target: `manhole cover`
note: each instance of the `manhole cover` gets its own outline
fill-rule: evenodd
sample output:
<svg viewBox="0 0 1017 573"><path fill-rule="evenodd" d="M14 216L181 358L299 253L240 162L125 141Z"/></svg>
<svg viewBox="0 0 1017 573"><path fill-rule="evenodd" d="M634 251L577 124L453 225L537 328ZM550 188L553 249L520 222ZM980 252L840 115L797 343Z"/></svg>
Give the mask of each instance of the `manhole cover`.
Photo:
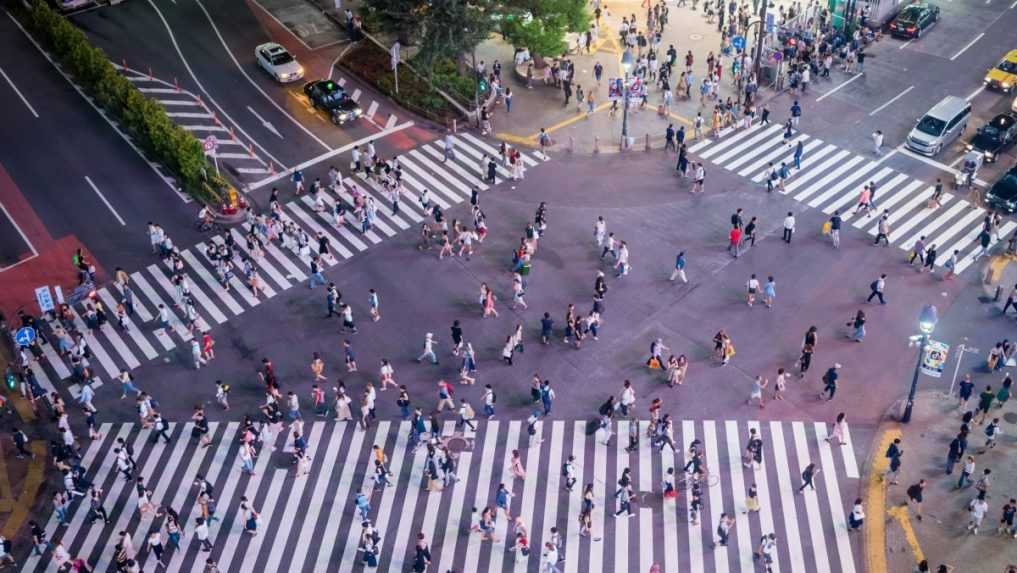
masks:
<svg viewBox="0 0 1017 573"><path fill-rule="evenodd" d="M1011 424L1017 424L1017 413L1012 412L1008 412L1003 415L1003 419L1007 422Z"/></svg>
<svg viewBox="0 0 1017 573"><path fill-rule="evenodd" d="M695 34L690 34L689 39L694 41L698 41L703 39L703 35L694 33Z"/></svg>

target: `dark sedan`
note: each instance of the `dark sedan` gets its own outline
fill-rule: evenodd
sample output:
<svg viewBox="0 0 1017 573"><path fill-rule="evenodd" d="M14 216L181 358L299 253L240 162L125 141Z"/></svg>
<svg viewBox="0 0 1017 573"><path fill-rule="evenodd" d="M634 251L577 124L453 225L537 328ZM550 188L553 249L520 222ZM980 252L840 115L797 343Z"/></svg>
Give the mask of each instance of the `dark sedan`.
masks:
<svg viewBox="0 0 1017 573"><path fill-rule="evenodd" d="M1017 211L1017 165L1015 165L1000 179L990 188L986 194L986 199L989 205L992 209L1011 214Z"/></svg>
<svg viewBox="0 0 1017 573"><path fill-rule="evenodd" d="M1017 141L1017 116L1010 114L999 114L986 124L978 129L975 135L966 146L968 151L977 151L982 152L986 162L995 162L999 155Z"/></svg>
<svg viewBox="0 0 1017 573"><path fill-rule="evenodd" d="M921 37L927 29L935 25L939 21L940 12L938 7L924 3L915 3L901 9L895 19L890 23L889 30L894 37L909 39Z"/></svg>
<svg viewBox="0 0 1017 573"><path fill-rule="evenodd" d="M304 86L303 91L315 108L319 108L327 112L337 126L361 117L363 113L361 108L345 92L337 83L331 80L322 79L310 82Z"/></svg>

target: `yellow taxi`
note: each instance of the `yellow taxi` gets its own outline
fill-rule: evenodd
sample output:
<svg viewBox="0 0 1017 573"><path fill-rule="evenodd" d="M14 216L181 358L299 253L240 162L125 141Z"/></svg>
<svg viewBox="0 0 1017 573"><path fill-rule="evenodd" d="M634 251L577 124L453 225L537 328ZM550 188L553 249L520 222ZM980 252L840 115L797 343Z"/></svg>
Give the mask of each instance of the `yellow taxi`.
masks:
<svg viewBox="0 0 1017 573"><path fill-rule="evenodd" d="M1017 84L1017 49L1008 52L1002 60L994 67L987 71L984 81L986 86L992 89L999 89L1006 93L1010 93Z"/></svg>

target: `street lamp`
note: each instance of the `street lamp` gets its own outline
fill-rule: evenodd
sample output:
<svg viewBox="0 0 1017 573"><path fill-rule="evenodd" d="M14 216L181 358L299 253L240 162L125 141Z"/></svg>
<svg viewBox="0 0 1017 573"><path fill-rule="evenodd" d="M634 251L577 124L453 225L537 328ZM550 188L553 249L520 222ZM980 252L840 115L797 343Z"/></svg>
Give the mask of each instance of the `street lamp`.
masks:
<svg viewBox="0 0 1017 573"><path fill-rule="evenodd" d="M938 321L938 314L935 305L928 304L923 307L919 316L918 324L921 334L916 336L921 340L919 347L918 357L904 412L901 418L901 423L909 423L911 418L921 366L930 337Z"/></svg>
<svg viewBox="0 0 1017 573"><path fill-rule="evenodd" d="M627 125L629 102L629 74L633 66L633 57L629 49L625 49L621 59L621 64L624 73L623 88L623 115L622 138L622 149L628 149L628 132Z"/></svg>

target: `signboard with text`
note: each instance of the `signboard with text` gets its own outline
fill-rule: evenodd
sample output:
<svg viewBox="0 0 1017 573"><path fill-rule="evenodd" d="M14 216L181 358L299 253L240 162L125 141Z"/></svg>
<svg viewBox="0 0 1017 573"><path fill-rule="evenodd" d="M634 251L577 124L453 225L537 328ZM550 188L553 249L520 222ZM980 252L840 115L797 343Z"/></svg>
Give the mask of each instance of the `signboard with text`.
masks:
<svg viewBox="0 0 1017 573"><path fill-rule="evenodd" d="M921 372L929 376L938 378L942 376L943 371L948 355L949 349L949 345L930 339L926 346L922 361Z"/></svg>

